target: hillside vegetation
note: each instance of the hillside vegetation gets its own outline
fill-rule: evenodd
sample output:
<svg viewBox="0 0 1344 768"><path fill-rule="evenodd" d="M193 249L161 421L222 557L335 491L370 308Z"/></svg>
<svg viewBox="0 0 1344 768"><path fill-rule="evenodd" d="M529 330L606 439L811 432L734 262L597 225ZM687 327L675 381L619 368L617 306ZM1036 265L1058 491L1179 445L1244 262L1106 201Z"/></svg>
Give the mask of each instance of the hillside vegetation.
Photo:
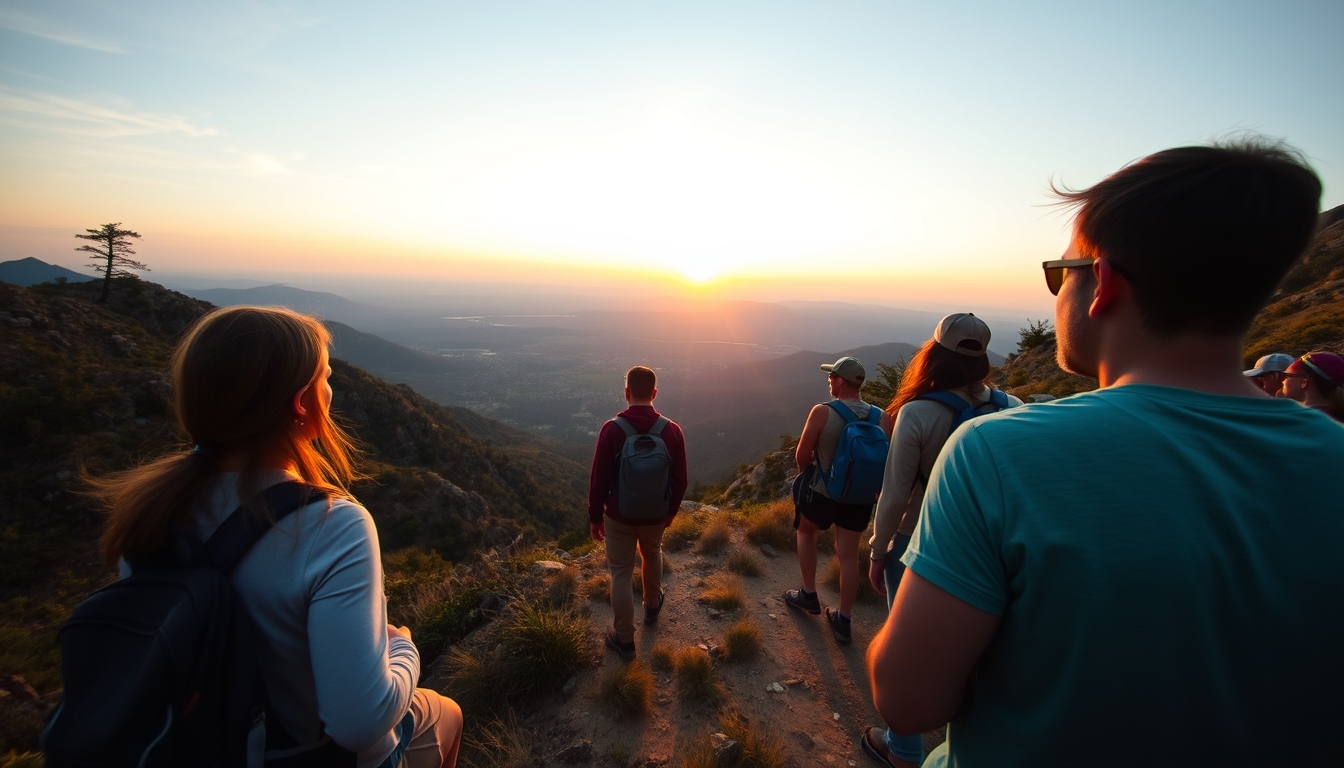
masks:
<svg viewBox="0 0 1344 768"><path fill-rule="evenodd" d="M96 550L101 516L81 490L81 477L125 469L166 450L180 450L183 442L173 431L167 366L175 338L211 306L146 281L119 280L107 305L95 304L98 283L43 284L26 289L0 281L0 680L17 675L37 696L48 696L60 687L55 633L76 601L113 577ZM586 533L586 466L549 449L551 442L478 417L470 428L449 411L403 386L390 385L343 361L333 360L333 411L365 445L372 480L353 489L376 519L385 553L410 548L432 559L464 560L489 547ZM6 714L14 696L0 695L0 750L33 746L32 722Z"/></svg>

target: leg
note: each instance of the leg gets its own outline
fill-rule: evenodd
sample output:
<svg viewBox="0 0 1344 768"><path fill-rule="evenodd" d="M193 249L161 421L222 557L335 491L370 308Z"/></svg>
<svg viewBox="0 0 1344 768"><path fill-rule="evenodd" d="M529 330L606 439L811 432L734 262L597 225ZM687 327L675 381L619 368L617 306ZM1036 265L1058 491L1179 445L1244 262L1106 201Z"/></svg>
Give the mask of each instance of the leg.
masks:
<svg viewBox="0 0 1344 768"><path fill-rule="evenodd" d="M463 729L463 718L461 710L453 700L428 689L416 689L412 697L411 712L416 724L414 734L399 764L399 768L452 768L456 765Z"/></svg>
<svg viewBox="0 0 1344 768"><path fill-rule="evenodd" d="M819 529L806 517L800 515L797 524L796 536L798 561L801 573L802 586L808 592L816 592L815 578L817 562L816 535Z"/></svg>
<svg viewBox="0 0 1344 768"><path fill-rule="evenodd" d="M839 581L840 595L839 611L845 616L850 616L858 588L858 573L857 550L861 532L850 530L836 525L836 547L840 568L840 577Z"/></svg>
<svg viewBox="0 0 1344 768"><path fill-rule="evenodd" d="M618 639L623 642L632 642L634 635L634 609L632 587L632 576L637 543L637 529L608 518L606 522L606 551L611 583L610 598L613 614L613 624Z"/></svg>
<svg viewBox="0 0 1344 768"><path fill-rule="evenodd" d="M638 546L641 559L641 570L643 593L643 603L646 608L658 604L661 591L662 563L661 538L665 528L661 523L652 525L638 526Z"/></svg>

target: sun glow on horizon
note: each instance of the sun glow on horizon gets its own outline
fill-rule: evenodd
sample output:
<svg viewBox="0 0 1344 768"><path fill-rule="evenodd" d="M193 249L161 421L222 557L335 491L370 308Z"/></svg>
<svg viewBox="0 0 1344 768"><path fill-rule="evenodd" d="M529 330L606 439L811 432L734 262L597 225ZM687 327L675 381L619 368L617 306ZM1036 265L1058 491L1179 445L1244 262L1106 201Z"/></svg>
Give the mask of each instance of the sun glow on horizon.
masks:
<svg viewBox="0 0 1344 768"><path fill-rule="evenodd" d="M565 140L562 147L539 147L535 156L517 164L513 173L497 181L485 209L496 230L511 232L521 243L592 255L592 259L638 269L667 270L702 284L730 272L748 272L813 258L856 239L861 228L842 190L842 180L759 137L751 128L722 119L686 101L665 100L649 106L641 116L614 125L614 135Z"/></svg>

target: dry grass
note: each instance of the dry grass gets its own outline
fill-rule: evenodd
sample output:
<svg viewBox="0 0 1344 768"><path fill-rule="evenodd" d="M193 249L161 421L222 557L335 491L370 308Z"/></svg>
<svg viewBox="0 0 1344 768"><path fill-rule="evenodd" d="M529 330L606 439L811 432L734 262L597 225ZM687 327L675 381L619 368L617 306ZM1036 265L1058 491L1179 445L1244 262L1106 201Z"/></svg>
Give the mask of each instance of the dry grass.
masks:
<svg viewBox="0 0 1344 768"><path fill-rule="evenodd" d="M707 515L686 512L682 512L675 517L671 526L665 530L662 539L663 546L672 551L683 549L699 539L702 531L707 523Z"/></svg>
<svg viewBox="0 0 1344 768"><path fill-rule="evenodd" d="M662 642L657 642L649 653L649 661L651 666L656 669L668 671L673 670L675 663L676 649L669 644Z"/></svg>
<svg viewBox="0 0 1344 768"><path fill-rule="evenodd" d="M509 712L503 717L485 723L464 733L459 765L469 768L533 768L535 761L533 754L533 738L531 733L519 723L513 713Z"/></svg>
<svg viewBox="0 0 1344 768"><path fill-rule="evenodd" d="M731 543L731 529L727 514L721 512L714 514L701 532L696 548L697 554L713 556L721 554Z"/></svg>
<svg viewBox="0 0 1344 768"><path fill-rule="evenodd" d="M618 719L628 716L644 714L651 709L654 684L654 677L649 667L637 660L628 664L618 664L608 669L601 679L597 695L598 700L610 709Z"/></svg>
<svg viewBox="0 0 1344 768"><path fill-rule="evenodd" d="M792 501L788 499L779 499L763 505L753 506L745 511L745 525L748 538L759 544L767 544L779 551L796 551L796 535L793 528L794 510Z"/></svg>
<svg viewBox="0 0 1344 768"><path fill-rule="evenodd" d="M758 655L762 647L762 633L758 624L750 618L744 618L731 625L724 634L722 649L723 656L726 661L735 662L748 660Z"/></svg>
<svg viewBox="0 0 1344 768"><path fill-rule="evenodd" d="M677 651L674 657L674 667L677 693L681 700L687 702L701 702L718 700L724 692L709 655L698 647L688 646Z"/></svg>
<svg viewBox="0 0 1344 768"><path fill-rule="evenodd" d="M598 573L588 578L584 584L583 590L586 597L591 600L600 600L604 602L610 602L610 576L606 573Z"/></svg>
<svg viewBox="0 0 1344 768"><path fill-rule="evenodd" d="M746 601L746 594L740 578L735 575L726 573L715 573L704 580L701 585L702 590L697 600L720 610L731 610L743 608Z"/></svg>
<svg viewBox="0 0 1344 768"><path fill-rule="evenodd" d="M738 712L725 710L718 715L723 733L731 739L740 743L743 749L737 760L726 764L720 763L716 758L709 734L704 734L682 750L683 758L680 764L681 768L781 768L786 762L786 753L783 745L777 737L778 729L772 730L751 722Z"/></svg>
<svg viewBox="0 0 1344 768"><path fill-rule="evenodd" d="M741 548L736 548L729 556L725 564L728 570L743 576L756 577L763 575L763 567L759 559L748 550Z"/></svg>
<svg viewBox="0 0 1344 768"><path fill-rule="evenodd" d="M549 584L547 597L553 607L560 608L566 608L577 604L581 591L580 579L578 569L572 566L556 574Z"/></svg>

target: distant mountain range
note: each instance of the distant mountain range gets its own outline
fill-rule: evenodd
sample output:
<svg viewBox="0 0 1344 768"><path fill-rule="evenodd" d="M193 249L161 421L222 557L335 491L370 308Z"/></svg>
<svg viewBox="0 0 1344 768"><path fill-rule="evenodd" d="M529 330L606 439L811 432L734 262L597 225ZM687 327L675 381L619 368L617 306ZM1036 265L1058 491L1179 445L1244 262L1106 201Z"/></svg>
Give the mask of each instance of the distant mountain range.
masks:
<svg viewBox="0 0 1344 768"><path fill-rule="evenodd" d="M99 278L47 263L32 257L27 257L22 259L0 262L0 281L26 287L63 278L70 282L83 282L95 280Z"/></svg>

